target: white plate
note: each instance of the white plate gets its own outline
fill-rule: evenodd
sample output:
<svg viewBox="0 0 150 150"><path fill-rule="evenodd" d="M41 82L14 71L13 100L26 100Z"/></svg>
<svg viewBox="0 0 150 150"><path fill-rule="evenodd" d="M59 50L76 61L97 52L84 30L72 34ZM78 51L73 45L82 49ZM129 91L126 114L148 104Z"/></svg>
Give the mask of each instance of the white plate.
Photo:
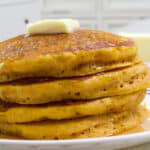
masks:
<svg viewBox="0 0 150 150"><path fill-rule="evenodd" d="M139 133L126 135L110 137L96 138L89 139L71 140L48 140L44 141L40 140L6 140L1 139L0 142L0 150L111 150L123 148L127 148L128 147L146 143L146 142L150 142L150 131L146 131ZM147 105L148 109L150 109L150 101L147 99L150 99L150 95L147 94L144 101Z"/></svg>
<svg viewBox="0 0 150 150"><path fill-rule="evenodd" d="M111 137L95 138L88 139L72 140L44 140L46 141L38 140L6 140L1 139L0 142L0 150L114 150L122 148L126 148L132 146L134 146L150 142L150 131L147 131L143 132L134 134L124 135ZM144 100L144 103L146 103L148 109L150 110L150 94L147 94Z"/></svg>

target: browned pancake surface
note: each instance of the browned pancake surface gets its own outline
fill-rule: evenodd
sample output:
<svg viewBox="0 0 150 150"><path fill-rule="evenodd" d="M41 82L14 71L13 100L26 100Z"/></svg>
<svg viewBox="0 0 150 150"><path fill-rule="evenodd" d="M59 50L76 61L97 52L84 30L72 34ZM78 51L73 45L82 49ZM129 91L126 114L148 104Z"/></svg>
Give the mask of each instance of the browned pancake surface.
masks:
<svg viewBox="0 0 150 150"><path fill-rule="evenodd" d="M79 30L75 32L68 34L41 35L29 36L21 35L12 39L6 41L1 43L0 46L0 61L7 60L12 60L25 59L34 58L38 57L42 55L46 55L52 53L60 53L68 51L73 51L71 52L82 50L86 50L84 51L91 50L97 50L105 48L112 48L129 47L133 47L135 46L132 40L123 37L108 33L100 31L94 30Z"/></svg>

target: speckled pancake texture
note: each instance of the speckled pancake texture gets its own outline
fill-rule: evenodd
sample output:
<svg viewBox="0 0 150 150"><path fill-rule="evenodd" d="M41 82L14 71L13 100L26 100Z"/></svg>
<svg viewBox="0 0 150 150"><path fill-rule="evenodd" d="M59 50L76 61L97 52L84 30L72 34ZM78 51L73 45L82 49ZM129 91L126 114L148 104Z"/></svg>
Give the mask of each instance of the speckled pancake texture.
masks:
<svg viewBox="0 0 150 150"><path fill-rule="evenodd" d="M139 108L137 109L138 110L119 113L115 113L107 115L99 116L86 117L81 119L68 120L64 121L51 121L35 123L21 124L12 124L0 123L0 131L2 131L6 134L17 136L27 139L63 139L92 137L109 136L115 135L127 130L129 130L137 126L145 120L145 116L147 115L147 111L143 108Z"/></svg>
<svg viewBox="0 0 150 150"><path fill-rule="evenodd" d="M0 43L0 82L3 82L22 78L29 77L41 77L45 76L49 77L60 77L81 76L98 72L101 72L105 70L109 70L116 67L128 66L133 64L133 62L140 62L139 58L136 60L137 49L133 41L127 38L97 30L79 30L69 34L40 35L28 36L22 35Z"/></svg>
<svg viewBox="0 0 150 150"><path fill-rule="evenodd" d="M139 108L133 112L129 112L128 117L125 117L119 120L120 121L115 121L112 123L107 122L106 124L96 126L85 131L80 134L78 134L72 135L72 138L88 138L110 136L114 136L122 134L129 134L139 132L145 131L144 130L141 125L141 123L143 123L149 114L146 109L141 107L142 108Z"/></svg>
<svg viewBox="0 0 150 150"><path fill-rule="evenodd" d="M98 115L107 114L113 112L121 112L129 110L129 111L132 110L140 104L143 99L145 95L145 91L141 91L137 92L125 95L119 96L108 97L90 101L83 101L61 102L49 104L37 105L25 105L9 104L1 102L0 105L0 122L16 123L20 123L38 121L52 119L52 120L71 119L78 118L86 116Z"/></svg>
<svg viewBox="0 0 150 150"><path fill-rule="evenodd" d="M1 84L0 87L0 99L3 101L22 104L40 104L57 101L70 100L87 100L100 98L110 96L121 95L135 92L137 91L146 89L150 84L149 76L149 72L147 69L146 65L142 64L139 64L134 66L122 69L112 71L95 75L88 76L75 78L56 80L38 79L23 80L18 82Z"/></svg>

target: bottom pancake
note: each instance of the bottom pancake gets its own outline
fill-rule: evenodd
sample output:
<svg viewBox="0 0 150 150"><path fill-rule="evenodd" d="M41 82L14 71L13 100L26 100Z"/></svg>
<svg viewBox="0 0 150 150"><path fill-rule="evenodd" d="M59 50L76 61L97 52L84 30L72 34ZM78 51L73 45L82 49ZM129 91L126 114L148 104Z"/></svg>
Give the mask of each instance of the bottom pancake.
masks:
<svg viewBox="0 0 150 150"><path fill-rule="evenodd" d="M127 130L123 132L120 134L118 135L123 135L135 133L144 132L146 130L142 127L141 123L140 125L130 129L131 130Z"/></svg>
<svg viewBox="0 0 150 150"><path fill-rule="evenodd" d="M85 131L84 135L83 133L81 134L72 136L71 138L87 138L102 137L103 134L103 136L107 136L109 135L108 132L109 131L112 133L112 131L110 131L112 128L108 129L105 127L109 127L104 125L104 127L100 128L99 126L95 131L91 137L92 134L90 134L88 135ZM144 128L140 125L136 125L136 127L129 129L123 132L120 133L122 134L116 134L116 136L118 135L122 135L134 133L143 132L144 130ZM0 133L0 139L9 139L13 140L12 139L24 140L26 140L22 138L22 137L10 135L2 133ZM107 132L104 131L108 130L107 131ZM95 133L95 132L96 132L98 133ZM94 137L94 133L95 135Z"/></svg>
<svg viewBox="0 0 150 150"><path fill-rule="evenodd" d="M94 137L109 136L116 135L140 125L143 122L147 115L147 112L145 108L141 107L140 107L134 111L130 112L115 113L106 115L95 116L82 118L82 119L67 120L61 121L48 121L36 123L16 124L14 124L0 123L0 131L6 134L12 135L13 136L17 136L26 139L68 139L81 138Z"/></svg>
<svg viewBox="0 0 150 150"><path fill-rule="evenodd" d="M108 122L102 125L99 125L89 129L90 130L84 131L84 132L80 134L74 135L71 137L69 138L87 138L96 137L111 136L123 134L128 134L138 132L140 132L144 130L141 125L143 121L147 118L148 114L147 110L143 107L139 107L137 110L131 113L131 111L128 115L128 117L125 117L117 121L118 122L108 123Z"/></svg>
<svg viewBox="0 0 150 150"><path fill-rule="evenodd" d="M55 103L51 104L39 105L30 105L8 104L1 102L0 105L0 122L15 123L21 123L28 122L45 120L52 119L57 120L64 119L77 118L85 116L106 114L112 112L121 112L129 110L133 110L144 98L146 92L144 91L141 91L137 92L125 95L110 97L89 101L83 101L63 102Z"/></svg>

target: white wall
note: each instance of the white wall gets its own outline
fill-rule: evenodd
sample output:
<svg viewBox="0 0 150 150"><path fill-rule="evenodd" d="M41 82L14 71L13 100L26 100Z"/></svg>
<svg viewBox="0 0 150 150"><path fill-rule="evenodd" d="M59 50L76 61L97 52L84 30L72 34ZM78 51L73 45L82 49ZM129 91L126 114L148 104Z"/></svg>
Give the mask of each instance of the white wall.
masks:
<svg viewBox="0 0 150 150"><path fill-rule="evenodd" d="M97 28L102 29L108 31L114 32L123 27L129 24L133 24L142 20L150 18L150 0L0 0L0 40L7 39L11 37L25 32L25 26L26 26L25 22L26 18L30 22L41 19L48 18L75 18L79 20L81 24L81 27L88 28Z"/></svg>
<svg viewBox="0 0 150 150"><path fill-rule="evenodd" d="M30 22L41 19L40 18L40 1L34 0L8 0L4 1L0 1L0 40L4 40L17 35L20 34L25 33L25 28L27 20L28 21Z"/></svg>

